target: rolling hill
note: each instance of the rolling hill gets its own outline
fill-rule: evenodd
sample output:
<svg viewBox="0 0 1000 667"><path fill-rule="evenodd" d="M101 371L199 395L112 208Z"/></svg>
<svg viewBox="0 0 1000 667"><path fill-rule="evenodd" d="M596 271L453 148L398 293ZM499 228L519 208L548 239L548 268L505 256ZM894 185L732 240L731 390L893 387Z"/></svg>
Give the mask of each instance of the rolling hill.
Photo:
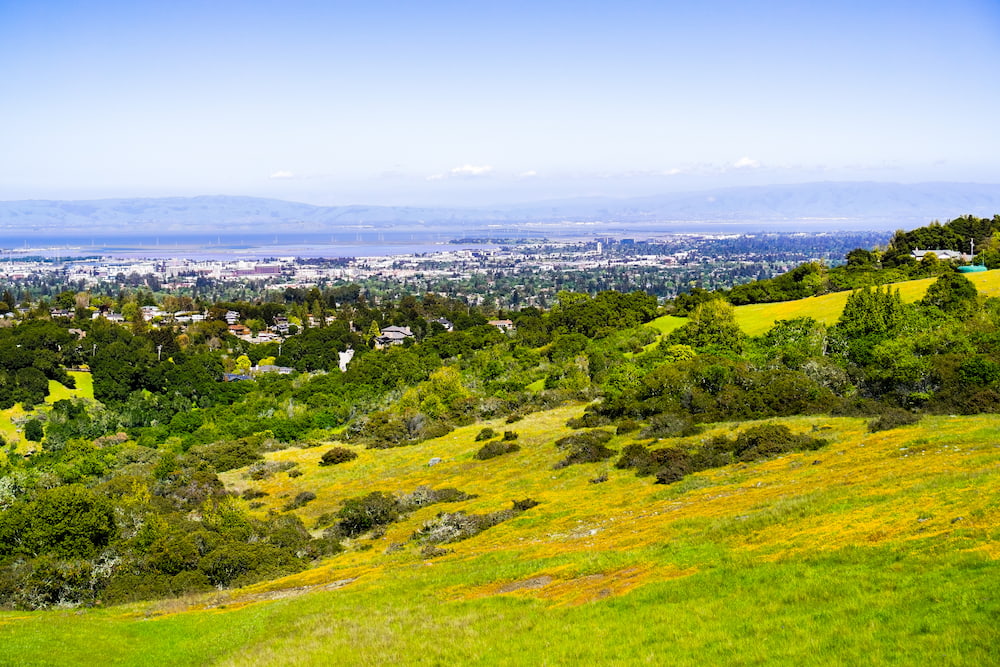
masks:
<svg viewBox="0 0 1000 667"><path fill-rule="evenodd" d="M396 664L911 664L982 665L1000 662L996 631L1000 608L996 585L1000 574L1000 421L994 416L926 416L918 423L869 434L865 419L814 415L765 420L826 442L821 448L705 470L664 486L614 466L614 460L565 466L556 440L577 432L566 423L584 413L583 403L528 414L521 420L477 423L415 445L382 450L343 444L358 456L339 465L319 465L333 443L268 452L266 462L219 475L258 517L292 512L317 534L354 500L377 491L389 497L439 499L414 505L391 523L346 540L346 550L307 570L243 588L130 605L30 612L0 612L0 645L9 664L241 665ZM737 308L738 318L749 334L765 330L773 320L804 315L833 323L846 297L844 293L795 302ZM641 438L638 432L614 433L607 445L619 451L633 442L681 447L742 433L762 422L726 422L682 438ZM520 449L483 461L476 457L484 427L511 434ZM476 516L479 532L462 539L429 542L423 537ZM982 293L998 294L1000 271L972 276ZM919 299L930 280L898 285L905 300ZM654 324L663 333L684 322L674 317Z"/></svg>
<svg viewBox="0 0 1000 667"><path fill-rule="evenodd" d="M486 461L475 460L477 424L409 448L359 451L355 461L326 468L317 465L325 447L276 451L267 459L295 465L260 482L247 479L245 468L223 476L234 491L252 486L268 493L258 511L276 510L305 490L316 499L296 511L309 525L350 498L376 490L405 495L420 487L457 488L475 498L419 509L379 534L355 539L348 551L309 571L239 590L122 607L0 614L0 641L15 664L86 664L100 654L102 664L438 664L446 662L504 664L590 662L697 664L712 663L896 663L995 664L1000 503L983 489L1000 488L1000 426L994 416L925 418L919 425L868 435L861 419L810 417L776 420L797 432L820 433L829 443L824 449L694 474L673 485L659 486L603 462L552 469L561 456L552 440L571 431L564 424L584 406L570 406L531 415L516 424L491 424L518 432L521 451ZM440 556L423 554L410 536L440 512L492 513L523 497L540 504L469 539L449 544ZM718 424L700 437L744 429L751 424ZM632 438L620 435L610 444L619 446Z"/></svg>

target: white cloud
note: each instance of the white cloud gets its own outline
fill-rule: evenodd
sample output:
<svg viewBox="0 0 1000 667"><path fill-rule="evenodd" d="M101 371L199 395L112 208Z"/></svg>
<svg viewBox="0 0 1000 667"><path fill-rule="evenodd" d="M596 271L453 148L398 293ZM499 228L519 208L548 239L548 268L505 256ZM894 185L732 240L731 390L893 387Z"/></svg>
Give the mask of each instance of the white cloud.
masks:
<svg viewBox="0 0 1000 667"><path fill-rule="evenodd" d="M674 176L683 173L683 170L679 168L671 168L660 173L665 176Z"/></svg>
<svg viewBox="0 0 1000 667"><path fill-rule="evenodd" d="M274 180L281 180L292 179L297 176L292 172L287 170L280 170L273 173L269 176L269 179Z"/></svg>
<svg viewBox="0 0 1000 667"><path fill-rule="evenodd" d="M760 167L760 161L744 156L735 162L732 166L737 169L755 169Z"/></svg>
<svg viewBox="0 0 1000 667"><path fill-rule="evenodd" d="M520 173L518 176L519 179L528 179L532 178L537 177L538 173L534 170L531 170Z"/></svg>
<svg viewBox="0 0 1000 667"><path fill-rule="evenodd" d="M463 178L469 178L482 177L490 174L493 170L492 165L475 165L468 164L450 169L449 172L433 174L426 177L426 181L438 181L448 179L452 177Z"/></svg>
<svg viewBox="0 0 1000 667"><path fill-rule="evenodd" d="M493 167L489 165L484 165L478 166L469 164L451 169L450 174L458 176L481 176L486 175L493 171Z"/></svg>

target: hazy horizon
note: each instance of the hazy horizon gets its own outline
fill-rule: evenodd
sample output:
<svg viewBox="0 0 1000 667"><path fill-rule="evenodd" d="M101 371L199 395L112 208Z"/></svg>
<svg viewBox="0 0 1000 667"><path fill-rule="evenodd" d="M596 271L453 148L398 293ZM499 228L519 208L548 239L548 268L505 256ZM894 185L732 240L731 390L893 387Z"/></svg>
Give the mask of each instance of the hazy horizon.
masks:
<svg viewBox="0 0 1000 667"><path fill-rule="evenodd" d="M618 3L540 2L519 4L347 2L134 4L112 1L85 5L59 1L0 4L0 65L5 73L5 104L0 107L0 200L78 200L218 194L270 198L320 205L496 206L590 196L624 198L729 187L831 181L999 183L1000 141L993 116L1000 103L1000 5L982 0L961 0L947 4L892 1L878 3L714 2L692 6L635 0Z"/></svg>

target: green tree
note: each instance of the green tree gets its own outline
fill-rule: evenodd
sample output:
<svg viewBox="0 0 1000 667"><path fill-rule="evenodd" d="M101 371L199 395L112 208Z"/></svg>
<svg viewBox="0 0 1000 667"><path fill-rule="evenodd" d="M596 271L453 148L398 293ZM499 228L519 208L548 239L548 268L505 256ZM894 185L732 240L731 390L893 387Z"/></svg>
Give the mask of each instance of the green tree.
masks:
<svg viewBox="0 0 1000 667"><path fill-rule="evenodd" d="M935 307L952 316L959 318L966 318L972 316L977 309L978 292L974 284L962 274L949 272L942 275L933 283L929 287L924 297L921 301L921 305Z"/></svg>
<svg viewBox="0 0 1000 667"><path fill-rule="evenodd" d="M695 307L688 317L688 323L671 333L661 344L666 348L676 344L683 344L699 349L711 348L739 353L743 351L747 338L736 322L732 305L720 299L714 299L702 303Z"/></svg>
<svg viewBox="0 0 1000 667"><path fill-rule="evenodd" d="M25 424L24 431L25 437L28 441L39 442L44 438L44 430L41 422L37 419L30 419Z"/></svg>

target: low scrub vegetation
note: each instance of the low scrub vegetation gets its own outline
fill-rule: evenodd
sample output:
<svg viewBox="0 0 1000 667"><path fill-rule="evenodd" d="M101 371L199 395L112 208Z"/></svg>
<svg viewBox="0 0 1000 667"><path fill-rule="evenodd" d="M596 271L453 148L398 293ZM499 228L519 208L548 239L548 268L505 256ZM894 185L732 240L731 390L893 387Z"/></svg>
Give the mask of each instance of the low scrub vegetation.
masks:
<svg viewBox="0 0 1000 667"><path fill-rule="evenodd" d="M598 429L568 435L555 441L557 449L568 451L567 457L555 464L555 468L562 468L576 464L599 462L610 458L616 453L604 444L611 440L613 436L609 431Z"/></svg>
<svg viewBox="0 0 1000 667"><path fill-rule="evenodd" d="M411 536L412 540L425 547L429 545L436 545L455 542L470 538L502 522L510 519L538 505L537 501L528 498L512 502L512 507L508 509L480 515L461 512L449 513L441 512L435 518L427 522Z"/></svg>
<svg viewBox="0 0 1000 667"><path fill-rule="evenodd" d="M473 456L478 460L486 460L509 453L512 453L520 450L520 446L516 442L491 441L482 446Z"/></svg>
<svg viewBox="0 0 1000 667"><path fill-rule="evenodd" d="M319 464L321 466L330 466L348 462L357 458L357 453L350 448L337 446L328 450L322 455Z"/></svg>

